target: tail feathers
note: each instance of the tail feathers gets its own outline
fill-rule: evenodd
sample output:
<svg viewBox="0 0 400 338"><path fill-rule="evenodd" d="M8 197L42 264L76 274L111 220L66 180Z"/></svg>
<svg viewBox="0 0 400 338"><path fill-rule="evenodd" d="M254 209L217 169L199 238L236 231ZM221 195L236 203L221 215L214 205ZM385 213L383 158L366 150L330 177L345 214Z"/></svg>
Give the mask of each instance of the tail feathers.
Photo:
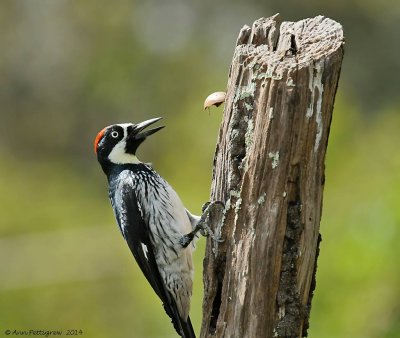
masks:
<svg viewBox="0 0 400 338"><path fill-rule="evenodd" d="M189 318L188 316L187 321L180 320L180 324L182 328L181 332L182 332L181 336L184 338L196 338L191 322L190 317Z"/></svg>
<svg viewBox="0 0 400 338"><path fill-rule="evenodd" d="M164 303L164 308L171 319L171 321L177 333L183 338L196 338L191 322L190 317L188 317L186 321L181 318L176 308L177 307L170 308L172 307L167 306L166 307Z"/></svg>

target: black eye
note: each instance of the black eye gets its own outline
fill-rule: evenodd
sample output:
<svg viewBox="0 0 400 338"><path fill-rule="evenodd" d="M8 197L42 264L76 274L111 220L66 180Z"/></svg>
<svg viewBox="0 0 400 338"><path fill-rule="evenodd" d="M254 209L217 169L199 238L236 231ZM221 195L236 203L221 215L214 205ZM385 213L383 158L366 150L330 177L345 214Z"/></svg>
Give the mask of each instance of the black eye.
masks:
<svg viewBox="0 0 400 338"><path fill-rule="evenodd" d="M111 133L111 137L116 138L118 138L119 134L117 131L112 131Z"/></svg>

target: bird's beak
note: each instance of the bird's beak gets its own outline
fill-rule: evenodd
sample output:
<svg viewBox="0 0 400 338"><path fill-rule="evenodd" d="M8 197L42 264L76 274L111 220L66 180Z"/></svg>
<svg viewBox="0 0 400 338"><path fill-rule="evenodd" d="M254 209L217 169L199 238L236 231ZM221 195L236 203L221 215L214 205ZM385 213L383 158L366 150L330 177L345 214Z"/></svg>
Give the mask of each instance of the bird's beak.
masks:
<svg viewBox="0 0 400 338"><path fill-rule="evenodd" d="M161 126L151 129L147 130L143 132L142 131L149 126L157 122L163 118L159 117L155 118L144 121L136 125L135 126L132 132L130 133L129 138L132 139L139 140L143 140L148 136L155 133L165 127L166 126Z"/></svg>

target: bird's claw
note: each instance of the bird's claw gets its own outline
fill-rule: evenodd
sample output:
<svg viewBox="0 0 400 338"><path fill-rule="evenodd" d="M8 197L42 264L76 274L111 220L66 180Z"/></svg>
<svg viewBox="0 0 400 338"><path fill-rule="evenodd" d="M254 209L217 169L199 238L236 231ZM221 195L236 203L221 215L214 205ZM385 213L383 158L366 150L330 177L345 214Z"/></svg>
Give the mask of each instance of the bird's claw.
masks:
<svg viewBox="0 0 400 338"><path fill-rule="evenodd" d="M182 247L186 248L192 241L198 232L205 237L210 237L216 242L223 242L223 239L219 236L215 235L214 233L208 225L209 218L210 214L215 208L217 206L224 208L225 207L223 203L219 201L212 202L208 202L204 204L202 209L203 213L200 219L194 228L193 231L183 236L179 239L179 243Z"/></svg>
<svg viewBox="0 0 400 338"><path fill-rule="evenodd" d="M204 223L199 226L201 226L200 230L200 234L205 237L210 237L215 241L220 243L224 241L220 236L214 234L214 233L211 229L207 224Z"/></svg>
<svg viewBox="0 0 400 338"><path fill-rule="evenodd" d="M215 201L211 202L207 202L203 204L202 208L202 212L203 214L207 212L208 213L209 213L208 209L214 207L216 205L218 205L222 207L223 208L225 208L225 204L221 201Z"/></svg>
<svg viewBox="0 0 400 338"><path fill-rule="evenodd" d="M202 213L203 215L209 206L211 202L207 202L203 204L202 209Z"/></svg>
<svg viewBox="0 0 400 338"><path fill-rule="evenodd" d="M219 236L215 235L214 233L208 225L209 216L212 211L216 209L214 208L218 206L223 209L225 206L223 202L219 201L214 201L212 202L207 202L203 205L202 210L203 213L199 222L197 226L199 227L201 235L205 237L206 237L210 236L214 241L219 242L223 242L223 239Z"/></svg>

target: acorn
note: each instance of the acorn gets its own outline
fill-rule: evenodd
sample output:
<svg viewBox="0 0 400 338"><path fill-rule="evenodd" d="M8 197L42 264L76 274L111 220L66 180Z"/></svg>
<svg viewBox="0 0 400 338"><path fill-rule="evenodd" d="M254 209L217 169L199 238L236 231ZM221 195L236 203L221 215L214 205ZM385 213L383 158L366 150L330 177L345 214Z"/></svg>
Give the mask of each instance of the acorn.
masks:
<svg viewBox="0 0 400 338"><path fill-rule="evenodd" d="M213 105L217 107L221 105L221 104L225 102L226 94L225 92L214 92L207 97L204 102L204 109L210 108Z"/></svg>

